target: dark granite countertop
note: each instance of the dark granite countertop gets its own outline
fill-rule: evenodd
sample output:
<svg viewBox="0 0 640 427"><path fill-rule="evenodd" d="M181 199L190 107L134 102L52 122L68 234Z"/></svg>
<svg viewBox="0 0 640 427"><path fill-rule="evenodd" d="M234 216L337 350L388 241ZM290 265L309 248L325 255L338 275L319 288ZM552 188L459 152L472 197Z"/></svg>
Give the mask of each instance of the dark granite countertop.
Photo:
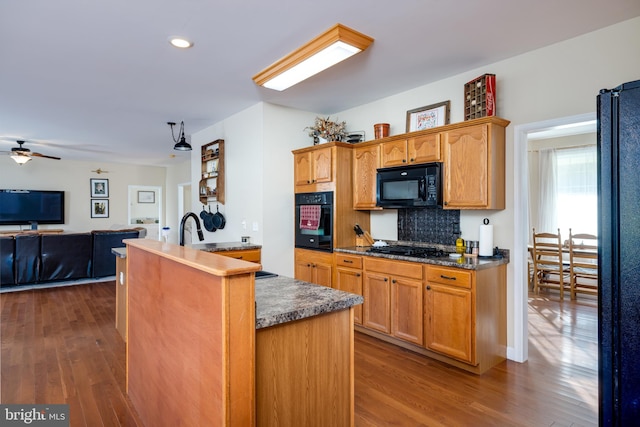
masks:
<svg viewBox="0 0 640 427"><path fill-rule="evenodd" d="M496 266L509 263L508 251L502 250L504 256L500 257L463 257L456 259L447 257L429 258L425 258L386 254L382 253L368 252L369 247L345 247L334 249L334 252L382 258L396 260L408 261L440 266L453 267L471 270L478 270L495 267Z"/></svg>
<svg viewBox="0 0 640 427"><path fill-rule="evenodd" d="M235 242L217 242L215 243L210 243L196 244L190 245L191 248L208 252L234 251L239 250L261 249L261 245L253 244L249 243Z"/></svg>
<svg viewBox="0 0 640 427"><path fill-rule="evenodd" d="M263 328L348 308L355 305L362 304L364 300L362 296L341 291L327 287L306 282L283 276L255 280L256 318L256 329Z"/></svg>

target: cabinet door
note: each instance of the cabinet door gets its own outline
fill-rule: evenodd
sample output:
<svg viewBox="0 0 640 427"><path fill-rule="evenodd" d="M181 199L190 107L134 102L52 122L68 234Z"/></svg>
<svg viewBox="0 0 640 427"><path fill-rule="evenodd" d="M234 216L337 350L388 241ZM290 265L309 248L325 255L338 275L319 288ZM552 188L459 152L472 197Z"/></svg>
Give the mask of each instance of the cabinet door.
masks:
<svg viewBox="0 0 640 427"><path fill-rule="evenodd" d="M489 174L488 125L477 125L449 131L443 133L444 143L444 158L443 189L444 207L448 209L471 208L488 208Z"/></svg>
<svg viewBox="0 0 640 427"><path fill-rule="evenodd" d="M382 209L376 207L376 192L377 194L376 182L377 170L380 166L380 145L366 146L368 147L355 148L353 155L353 186L354 209Z"/></svg>
<svg viewBox="0 0 640 427"><path fill-rule="evenodd" d="M355 294L363 295L362 285L363 279L361 270L352 269L337 267L336 272L336 282L333 287L336 289ZM362 305L354 306L354 322L357 324L362 324Z"/></svg>
<svg viewBox="0 0 640 427"><path fill-rule="evenodd" d="M474 328L472 316L472 294L470 290L442 285L435 283L428 283L425 292L425 312L426 348L471 364L476 364L474 342L473 338Z"/></svg>
<svg viewBox="0 0 640 427"><path fill-rule="evenodd" d="M313 273L313 278L312 283L322 285L328 287L332 287L332 264L317 262L312 263Z"/></svg>
<svg viewBox="0 0 640 427"><path fill-rule="evenodd" d="M390 323L390 288L389 277L385 275L374 273L365 273L363 284L364 303L363 312L363 326L388 334L391 332Z"/></svg>
<svg viewBox="0 0 640 427"><path fill-rule="evenodd" d="M413 138L409 138L407 142L408 149L408 160L410 164L418 164L441 161L442 158L440 137L440 133L435 133Z"/></svg>
<svg viewBox="0 0 640 427"><path fill-rule="evenodd" d="M405 139L400 139L398 140L381 143L382 159L381 163L382 167L390 167L407 165L407 143Z"/></svg>
<svg viewBox="0 0 640 427"><path fill-rule="evenodd" d="M391 320L392 334L396 337L418 345L423 345L424 340L423 327L423 312L422 281L412 280L396 277L391 277L391 304L392 322Z"/></svg>
<svg viewBox="0 0 640 427"><path fill-rule="evenodd" d="M312 182L317 183L332 182L332 151L331 147L324 148L315 150L311 153L313 158L313 165Z"/></svg>
<svg viewBox="0 0 640 427"><path fill-rule="evenodd" d="M296 186L301 185L307 185L312 183L312 157L310 152L304 152L306 153L294 154L294 182Z"/></svg>
<svg viewBox="0 0 640 427"><path fill-rule="evenodd" d="M295 265L294 269L295 279L308 282L313 282L313 272L312 263L308 260L301 257L296 256L295 261Z"/></svg>

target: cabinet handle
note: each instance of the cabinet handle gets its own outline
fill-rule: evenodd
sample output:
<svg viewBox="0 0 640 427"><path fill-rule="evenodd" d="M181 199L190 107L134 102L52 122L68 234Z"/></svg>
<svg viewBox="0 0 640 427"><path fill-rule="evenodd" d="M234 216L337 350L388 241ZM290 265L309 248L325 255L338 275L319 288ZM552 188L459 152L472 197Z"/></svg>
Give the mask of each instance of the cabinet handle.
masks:
<svg viewBox="0 0 640 427"><path fill-rule="evenodd" d="M431 290L431 288L428 284L428 286L426 286L426 290Z"/></svg>
<svg viewBox="0 0 640 427"><path fill-rule="evenodd" d="M392 283L396 284L394 283L396 283L396 279L392 279Z"/></svg>
<svg viewBox="0 0 640 427"><path fill-rule="evenodd" d="M440 275L441 278L443 279L452 280L456 280L456 277L453 277L444 275Z"/></svg>
<svg viewBox="0 0 640 427"><path fill-rule="evenodd" d="M388 280L388 278L384 278L384 281L387 282Z"/></svg>
<svg viewBox="0 0 640 427"><path fill-rule="evenodd" d="M343 260L344 263L353 263L353 261L351 260Z"/></svg>
<svg viewBox="0 0 640 427"><path fill-rule="evenodd" d="M307 265L307 267L311 267L312 266L309 262Z"/></svg>
<svg viewBox="0 0 640 427"><path fill-rule="evenodd" d="M307 183L309 184L312 182L309 180L307 180Z"/></svg>
<svg viewBox="0 0 640 427"><path fill-rule="evenodd" d="M356 273L356 277L360 277L362 275L360 273Z"/></svg>
<svg viewBox="0 0 640 427"><path fill-rule="evenodd" d="M410 161L411 162L413 163L415 160L414 158L411 158Z"/></svg>
<svg viewBox="0 0 640 427"><path fill-rule="evenodd" d="M403 159L402 162L405 163L407 162L406 159Z"/></svg>
<svg viewBox="0 0 640 427"><path fill-rule="evenodd" d="M448 205L448 202L446 201L445 200L444 205Z"/></svg>

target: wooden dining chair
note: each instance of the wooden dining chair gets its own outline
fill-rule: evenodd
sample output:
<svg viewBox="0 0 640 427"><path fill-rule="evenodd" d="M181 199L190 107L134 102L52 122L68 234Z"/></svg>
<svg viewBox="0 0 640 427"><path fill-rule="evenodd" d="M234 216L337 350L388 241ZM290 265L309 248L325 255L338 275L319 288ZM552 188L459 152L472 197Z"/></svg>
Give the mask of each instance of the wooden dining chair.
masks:
<svg viewBox="0 0 640 427"><path fill-rule="evenodd" d="M569 239L570 285L571 299L576 299L577 293L581 293L597 295L598 291L598 276L599 272L598 265L598 251L597 236L583 233L577 234L572 234L571 228L569 231Z"/></svg>
<svg viewBox="0 0 640 427"><path fill-rule="evenodd" d="M539 288L544 288L557 289L560 294L560 299L563 300L565 290L570 290L570 267L563 259L563 250L561 237L559 228L557 234L544 232L542 233L536 233L535 227L533 230L533 256L534 282L533 289L535 294L539 293Z"/></svg>

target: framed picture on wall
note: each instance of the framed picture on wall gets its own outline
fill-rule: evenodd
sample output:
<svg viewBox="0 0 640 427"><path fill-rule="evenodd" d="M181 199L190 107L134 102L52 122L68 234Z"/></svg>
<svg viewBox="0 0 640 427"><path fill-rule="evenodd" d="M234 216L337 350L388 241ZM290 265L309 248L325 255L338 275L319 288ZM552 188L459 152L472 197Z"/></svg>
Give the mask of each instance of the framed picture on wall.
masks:
<svg viewBox="0 0 640 427"><path fill-rule="evenodd" d="M91 198L105 198L109 197L109 188L108 179L95 179L91 178L90 181Z"/></svg>
<svg viewBox="0 0 640 427"><path fill-rule="evenodd" d="M109 199L91 199L91 218L109 218Z"/></svg>
<svg viewBox="0 0 640 427"><path fill-rule="evenodd" d="M155 192L153 191L138 191L137 193L138 203L155 203Z"/></svg>
<svg viewBox="0 0 640 427"><path fill-rule="evenodd" d="M445 101L440 103L430 105L407 111L406 127L406 131L410 132L427 129L448 124L449 124L449 119L450 101Z"/></svg>

